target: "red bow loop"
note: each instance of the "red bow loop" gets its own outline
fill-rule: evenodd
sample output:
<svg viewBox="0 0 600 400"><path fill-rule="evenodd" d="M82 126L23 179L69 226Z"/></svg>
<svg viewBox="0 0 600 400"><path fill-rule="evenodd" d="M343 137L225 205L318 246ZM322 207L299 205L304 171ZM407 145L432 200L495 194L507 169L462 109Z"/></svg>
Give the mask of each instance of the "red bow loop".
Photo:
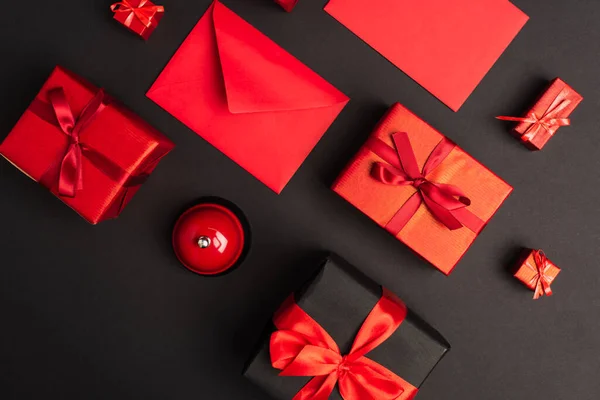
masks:
<svg viewBox="0 0 600 400"><path fill-rule="evenodd" d="M570 125L570 118L560 118L561 113L571 104L571 100L567 98L568 91L564 88L557 96L545 112L545 113L539 116L533 111L529 113L526 117L519 117L501 116L495 117L500 120L512 121L531 124L520 139L525 142L533 140L539 133L542 129L552 135L555 128Z"/></svg>
<svg viewBox="0 0 600 400"><path fill-rule="evenodd" d="M75 118L68 102L63 88L57 88L49 91L48 96L60 128L65 135L69 138L69 144L66 152L62 159L60 167L58 187L59 194L66 197L75 197L77 190L81 190L83 186L82 161L84 148L80 141L80 134L94 119L104 108L104 93L101 89L86 106L77 120Z"/></svg>
<svg viewBox="0 0 600 400"><path fill-rule="evenodd" d="M270 344L271 361L274 368L281 370L280 376L310 376L314 377L296 394L293 400L327 400L338 383L341 396L346 400L356 399L391 400L397 399L405 390L409 384L381 365L365 357L367 353L377 347L391 336L406 317L407 310L403 303L384 289L384 293L367 318L356 336L351 350L348 355L343 356L334 340L321 326L296 304L293 295L288 298L274 317L274 322L278 330L272 334Z"/></svg>
<svg viewBox="0 0 600 400"><path fill-rule="evenodd" d="M550 286L553 278L547 274L551 267L550 263L545 254L542 250L537 250L533 253L534 257L536 275L530 280L530 285L534 286L534 297L535 301L544 295L548 296L552 296L553 293ZM530 268L534 268L528 264L527 264Z"/></svg>
<svg viewBox="0 0 600 400"><path fill-rule="evenodd" d="M400 169L388 164L380 162L376 162L373 166L371 170L371 176L375 179L385 184L398 186L405 185L414 185L415 181L411 179Z"/></svg>
<svg viewBox="0 0 600 400"><path fill-rule="evenodd" d="M125 21L125 26L130 27L135 16L146 28L150 28L156 21L153 16L159 12L164 12L164 7L160 6L154 5L147 0L142 0L137 7L130 4L128 0L123 0L112 5L111 6L111 11L116 12L130 13Z"/></svg>
<svg viewBox="0 0 600 400"><path fill-rule="evenodd" d="M440 142L427 159L422 171L419 171L418 163L407 133L399 132L392 136L400 164L395 165L379 162L375 163L370 173L376 180L389 185L411 185L415 187L420 198L410 199L406 207L401 208L402 219L407 222L416 212L422 201L436 219L450 229L454 230L462 228L463 224L452 212L469 206L471 202L461 190L456 186L431 182L426 176L436 168L447 156L454 147L453 143L445 139Z"/></svg>

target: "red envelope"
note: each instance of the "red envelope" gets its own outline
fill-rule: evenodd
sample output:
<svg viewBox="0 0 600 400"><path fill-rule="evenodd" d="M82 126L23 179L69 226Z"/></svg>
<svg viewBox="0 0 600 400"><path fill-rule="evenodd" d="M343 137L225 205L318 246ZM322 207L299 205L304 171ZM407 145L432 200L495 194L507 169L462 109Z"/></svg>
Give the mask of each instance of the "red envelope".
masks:
<svg viewBox="0 0 600 400"><path fill-rule="evenodd" d="M277 193L282 190L350 99L217 0L215 1L187 38L146 95Z"/></svg>
<svg viewBox="0 0 600 400"><path fill-rule="evenodd" d="M459 109L528 20L528 16L507 0L330 0L325 9L331 15L431 93L455 111Z"/></svg>

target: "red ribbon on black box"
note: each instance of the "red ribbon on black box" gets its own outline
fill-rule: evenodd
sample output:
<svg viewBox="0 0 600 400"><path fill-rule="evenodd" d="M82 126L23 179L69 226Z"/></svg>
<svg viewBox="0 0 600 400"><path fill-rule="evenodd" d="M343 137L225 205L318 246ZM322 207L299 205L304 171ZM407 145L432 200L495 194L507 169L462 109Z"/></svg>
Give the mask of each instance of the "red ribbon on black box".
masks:
<svg viewBox="0 0 600 400"><path fill-rule="evenodd" d="M271 335L270 350L273 368L282 370L280 376L307 376L314 377L292 400L327 400L337 384L342 398L346 400L363 399L396 400L406 391L416 392L416 388L389 370L364 356L389 338L398 328L407 315L407 307L384 288L382 297L373 309L358 332L351 350L347 355L342 355L337 344L326 331L301 308L296 304L293 295L289 297L274 317L275 326L280 329Z"/></svg>
<svg viewBox="0 0 600 400"><path fill-rule="evenodd" d="M362 274L344 261L334 256L329 256L317 275L301 289L290 295L275 314L269 336L262 341L260 349L247 368L245 376L265 389L272 397L283 400L321 400L332 399L355 400L410 400L417 394L418 388L449 349L449 345L440 334L410 311L400 299Z"/></svg>

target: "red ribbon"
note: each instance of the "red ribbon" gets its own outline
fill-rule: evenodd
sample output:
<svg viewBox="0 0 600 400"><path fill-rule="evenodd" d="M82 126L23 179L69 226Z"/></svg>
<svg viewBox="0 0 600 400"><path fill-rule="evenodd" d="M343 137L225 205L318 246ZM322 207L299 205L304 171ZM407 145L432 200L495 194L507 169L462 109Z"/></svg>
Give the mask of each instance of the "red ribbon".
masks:
<svg viewBox="0 0 600 400"><path fill-rule="evenodd" d="M571 100L567 98L569 90L566 88L561 91L550 105L544 114L539 117L536 115L535 111L531 111L526 117L519 117L501 116L495 117L500 120L513 121L531 124L520 139L525 142L531 141L539 134L542 129L546 131L549 135L553 135L557 128L563 126L570 126L570 118L559 118L561 114L570 104Z"/></svg>
<svg viewBox="0 0 600 400"><path fill-rule="evenodd" d="M431 182L426 176L438 167L454 148L455 144L446 138L442 139L429 156L421 172L419 170L417 161L407 133L401 132L392 134L395 150L379 139L375 138L371 139L368 144L371 150L386 161L386 163L378 162L374 164L371 173L372 177L380 182L390 185L411 185L417 190L387 224L386 229L396 236L401 231L423 203L435 218L451 230L459 229L464 226L477 234L486 223L465 208L470 205L470 201L459 187L453 185Z"/></svg>
<svg viewBox="0 0 600 400"><path fill-rule="evenodd" d="M416 392L416 388L386 368L364 356L380 345L396 331L407 315L406 306L392 294L384 288L382 296L365 321L356 336L349 354L342 356L338 346L328 333L300 307L295 303L294 296L290 296L275 315L274 324L278 330L272 334L270 344L271 363L274 368L281 370L280 376L301 376L314 377L294 396L293 400L327 400L337 384L342 398L346 400L396 400L407 390Z"/></svg>
<svg viewBox="0 0 600 400"><path fill-rule="evenodd" d="M51 89L48 93L49 104L37 98L32 103L29 110L47 122L59 128L69 139L68 147L62 156L58 160L56 165L52 165L42 179L43 183L50 187L54 186L53 182L56 177L55 169L58 169L58 191L59 195L72 198L76 196L76 191L83 189L83 156L107 176L126 187L140 185L147 179L147 175L132 176L117 164L96 150L90 147L81 141L80 135L105 108L107 99L104 91L99 90L85 107L76 119L68 103L63 87Z"/></svg>
<svg viewBox="0 0 600 400"><path fill-rule="evenodd" d="M111 11L115 12L128 13L129 14L124 23L125 26L130 27L135 16L146 28L150 28L154 24L155 26L156 22L154 17L156 13L163 12L165 11L163 6L156 6L148 0L141 0L138 6L136 7L130 4L128 0L124 0L111 5Z"/></svg>
<svg viewBox="0 0 600 400"><path fill-rule="evenodd" d="M533 253L534 257L535 267L526 262L526 264L529 268L534 270L536 273L529 282L530 287L534 288L535 291L533 299L536 300L544 295L549 296L553 294L550 286L554 278L547 274L551 267L551 265L545 254L542 250L537 250Z"/></svg>

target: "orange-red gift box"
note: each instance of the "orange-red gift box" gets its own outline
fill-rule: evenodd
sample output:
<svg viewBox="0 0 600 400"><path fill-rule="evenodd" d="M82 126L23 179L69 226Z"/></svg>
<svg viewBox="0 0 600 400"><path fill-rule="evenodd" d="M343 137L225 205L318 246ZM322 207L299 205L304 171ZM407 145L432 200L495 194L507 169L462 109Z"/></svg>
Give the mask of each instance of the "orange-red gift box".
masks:
<svg viewBox="0 0 600 400"><path fill-rule="evenodd" d="M545 290L545 286L550 287L561 271L561 269L549 260L541 250L528 250L518 263L516 273L515 271L514 276L530 289L537 292L534 297L536 299L545 294L550 296L552 292ZM544 280L544 286L540 283L540 278ZM543 265L538 265L538 261L540 260ZM536 252L538 256L536 261ZM539 276L541 272L543 276Z"/></svg>
<svg viewBox="0 0 600 400"><path fill-rule="evenodd" d="M402 229L394 236L445 274L450 273L481 231L512 191L512 187L465 152L459 146L454 146L440 164L425 177L429 182L453 185L461 189L472 203L465 209L481 221L481 226L474 231L466 227L451 230L434 217L423 203ZM374 140L381 141L391 148L395 148L391 137L398 132L406 132L412 146L420 172L434 149L444 140L449 140L399 103L395 104L379 124L369 139L342 173L333 186L333 190L359 209L382 227L386 227L405 203L416 193L416 187L387 185L373 178L371 171L376 163L387 162L374 152L369 144Z"/></svg>
<svg viewBox="0 0 600 400"><path fill-rule="evenodd" d="M128 0L113 4L114 19L145 40L147 40L157 27L164 14L164 7L155 5L152 1L146 0Z"/></svg>
<svg viewBox="0 0 600 400"><path fill-rule="evenodd" d="M106 106L80 133L80 143L103 158L107 158L112 170L103 170L84 154L81 158L82 186L73 197L59 195L58 184L61 161L72 143L70 138L60 128L56 118L52 121L47 114L54 115L48 94L53 90L62 88L75 119L98 93L99 89L72 73L60 67L56 67L32 103L0 146L0 154L29 177L45 186L55 195L89 222L94 224L117 216L138 190L142 181L154 170L160 160L174 147L173 143L144 121L111 98L106 99ZM115 169L121 172L122 179L115 181ZM37 110L41 107L49 112L42 114Z"/></svg>
<svg viewBox="0 0 600 400"><path fill-rule="evenodd" d="M582 101L583 97L561 79L557 77L550 85L537 101L533 107L526 113L525 117L535 114L537 118L543 118L555 107L561 107L561 110L553 115L549 115L550 119L561 119L568 118ZM561 125L549 122L546 127L536 126L530 122L520 122L514 127L512 131L515 136L521 139L526 146L532 150L541 150L557 131ZM531 135L527 134L531 131Z"/></svg>

